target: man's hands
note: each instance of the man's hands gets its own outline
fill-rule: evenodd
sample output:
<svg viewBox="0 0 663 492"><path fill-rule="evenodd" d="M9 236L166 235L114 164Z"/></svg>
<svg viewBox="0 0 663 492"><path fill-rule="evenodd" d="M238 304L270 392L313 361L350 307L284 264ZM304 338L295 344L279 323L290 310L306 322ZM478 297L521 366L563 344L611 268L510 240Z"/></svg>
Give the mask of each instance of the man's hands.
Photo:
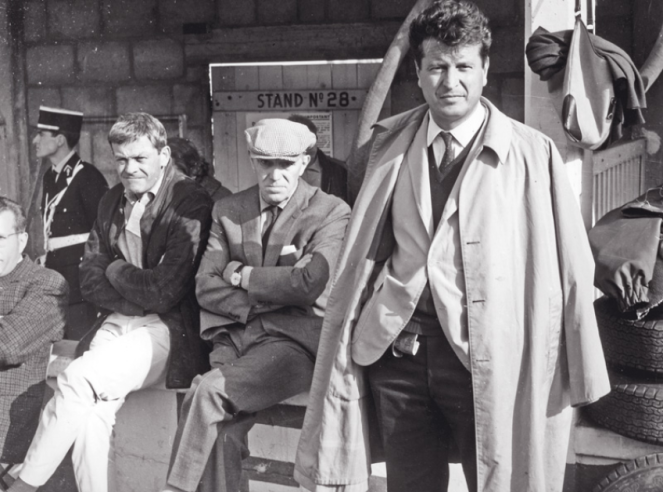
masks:
<svg viewBox="0 0 663 492"><path fill-rule="evenodd" d="M240 275L241 279L240 284L236 286L248 291L249 280L253 267L249 266L244 266L240 261L231 261L226 266L222 274L223 281L233 286L232 277L241 267ZM312 258L312 254L306 254L296 262L293 268L304 268L309 264Z"/></svg>
<svg viewBox="0 0 663 492"><path fill-rule="evenodd" d="M294 268L303 268L310 263L310 262L312 258L312 253L311 255L310 253L303 256L297 261L293 267Z"/></svg>

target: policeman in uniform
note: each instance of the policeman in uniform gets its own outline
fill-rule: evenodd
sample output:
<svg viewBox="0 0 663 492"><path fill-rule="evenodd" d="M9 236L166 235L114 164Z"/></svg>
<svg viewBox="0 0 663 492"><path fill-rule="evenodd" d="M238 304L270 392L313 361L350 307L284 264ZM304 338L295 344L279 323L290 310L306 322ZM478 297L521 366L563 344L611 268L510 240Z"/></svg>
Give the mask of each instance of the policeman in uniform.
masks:
<svg viewBox="0 0 663 492"><path fill-rule="evenodd" d="M74 150L79 140L83 117L83 113L61 109L41 106L37 128L38 132L33 141L37 157L51 164L43 178L41 210L43 215L44 245L45 254L41 261L45 266L62 274L69 283L70 293L65 339L79 340L89 329L96 318L96 310L92 304L84 301L80 291L78 269L89 233L97 216L98 203L108 188L108 184L99 170L91 164L83 161Z"/></svg>

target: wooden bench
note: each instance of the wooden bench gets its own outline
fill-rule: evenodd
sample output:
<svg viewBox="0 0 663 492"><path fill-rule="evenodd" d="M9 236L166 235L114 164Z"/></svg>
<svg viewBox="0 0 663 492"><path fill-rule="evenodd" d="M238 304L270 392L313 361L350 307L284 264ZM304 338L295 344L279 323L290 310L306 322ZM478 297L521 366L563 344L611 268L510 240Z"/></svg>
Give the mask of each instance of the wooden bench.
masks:
<svg viewBox="0 0 663 492"><path fill-rule="evenodd" d="M118 413L113 433L109 458L109 492L157 492L164 486L174 437L177 426L178 411L186 390L170 390L161 385L131 393ZM308 395L302 394L258 413L256 424L250 432L248 438L251 455L243 464L245 475L244 492L288 492L301 490L293 478L294 462L299 437L304 418ZM73 360L77 342L65 341L54 344L53 353L48 372L50 385L54 387L56 383L55 378ZM378 476L372 478L371 492L386 491L384 472Z"/></svg>

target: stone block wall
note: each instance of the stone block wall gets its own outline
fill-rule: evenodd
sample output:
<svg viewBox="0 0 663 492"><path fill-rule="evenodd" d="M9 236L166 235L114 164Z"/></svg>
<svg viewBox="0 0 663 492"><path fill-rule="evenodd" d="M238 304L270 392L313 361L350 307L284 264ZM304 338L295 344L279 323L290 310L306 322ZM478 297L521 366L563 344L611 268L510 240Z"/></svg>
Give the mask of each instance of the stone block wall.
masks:
<svg viewBox="0 0 663 492"><path fill-rule="evenodd" d="M183 25L187 23L214 23L216 16L216 0L99 0L28 0L24 2L28 115L30 125L36 125L39 105L61 106L85 112L84 132L80 151L102 169L111 183L117 182L108 150L103 148L106 135L115 117L127 111L143 111L162 116L183 114L187 116L187 134L207 156L211 155L207 70L190 70L185 59ZM177 126L170 124L170 130L177 131Z"/></svg>
<svg viewBox="0 0 663 492"><path fill-rule="evenodd" d="M39 105L59 106L84 112L85 117L80 146L81 155L98 166L112 185L118 181L106 136L115 118L120 114L131 111L145 111L158 116L186 115L188 136L209 159L211 155L211 135L208 70L206 66L192 65L185 59L183 25L187 23L215 24L217 5L213 0L27 0L23 4L28 121L29 125L36 125ZM31 233L35 244L41 244L37 215L33 214ZM177 120L170 119L166 125L170 136L178 133ZM30 148L32 175L37 176L39 163Z"/></svg>
<svg viewBox="0 0 663 492"><path fill-rule="evenodd" d="M146 111L158 116L187 115L187 136L212 160L212 141L209 63L381 57L385 54L394 33L417 0L38 0L24 0L21 5L24 17L24 30L28 123L36 125L39 105L61 106L84 112L86 116L80 147L82 155L100 168L112 185L118 182L107 143L106 134L117 116L128 111ZM522 8L519 0L500 0L498 9L491 0L477 0L491 17L496 39L487 94L511 116L522 119L522 37ZM392 113L405 110L423 102L417 85L413 59L408 58L398 73L392 89ZM292 32L306 27L335 30L325 45L300 43ZM272 29L271 37L281 36L281 47L277 50L261 37L262 28ZM189 47L218 46L201 57ZM39 164L31 148L31 175L37 177ZM177 133L177 121L169 121L167 128L171 134ZM39 230L31 229L35 244L40 244ZM366 33L382 33L363 37L356 34L361 26ZM247 39L241 46L237 44L238 35Z"/></svg>

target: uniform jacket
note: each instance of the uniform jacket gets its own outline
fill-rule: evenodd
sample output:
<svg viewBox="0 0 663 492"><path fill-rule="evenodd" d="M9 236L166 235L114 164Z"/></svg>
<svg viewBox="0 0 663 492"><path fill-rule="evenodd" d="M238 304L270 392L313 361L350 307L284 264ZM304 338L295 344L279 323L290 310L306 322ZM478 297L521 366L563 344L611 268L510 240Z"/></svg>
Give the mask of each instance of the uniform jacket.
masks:
<svg viewBox="0 0 663 492"><path fill-rule="evenodd" d="M45 380L51 344L62 338L65 324L65 309L67 304L68 286L63 277L54 271L36 265L26 256L8 275L0 278L0 463L22 463L36 429L46 386Z"/></svg>
<svg viewBox="0 0 663 492"><path fill-rule="evenodd" d="M191 179L185 176L172 165L167 165L161 186L153 200L148 204L140 222L143 248L143 270L126 261L117 244L118 236L124 225L124 188L121 183L111 189L100 202L98 217L85 248L85 254L80 267L81 286L83 297L107 312L117 312L125 315L140 316L151 313L157 313L170 330L171 346L166 384L170 388L188 387L194 376L208 369L206 352L199 337L199 310L195 298L194 276L208 238L212 203L207 193ZM100 319L81 342L79 352L86 349L104 319Z"/></svg>
<svg viewBox="0 0 663 492"><path fill-rule="evenodd" d="M335 265L350 214L349 207L339 199L320 191L300 179L297 189L278 217L271 231L263 261L261 234L259 188L255 186L217 202L213 212L213 223L209 243L196 278L196 294L201 307L201 330L203 338L209 338L233 325L244 325L258 315L266 332L291 337L315 355L328 294L329 279ZM252 267L248 291L233 287L222 279L223 272L229 261L237 261ZM303 268L292 268L297 261L306 254L312 254L312 260Z"/></svg>
<svg viewBox="0 0 663 492"><path fill-rule="evenodd" d="M482 145L467 161L442 214L458 213L462 262L466 290L471 370L474 388L479 491L561 491L570 427L569 406L592 403L610 390L592 304L593 263L576 201L568 185L565 168L552 142L540 133L506 117L486 100L481 100L489 112ZM390 254L388 219L393 189L405 154L428 109L423 106L379 123L368 163L366 176L355 206L335 275L324 321L309 402L296 459L295 478L309 490L366 491L370 467L367 385L362 367L353 362L353 329L380 265ZM444 242L444 226L431 239L432 255Z"/></svg>
<svg viewBox="0 0 663 492"><path fill-rule="evenodd" d="M309 165L302 177L308 184L314 184L315 177L314 174L320 173L320 187L324 192L338 197L348 203L348 195L347 170L345 162L339 160L329 156L319 149L317 151L317 165L314 169Z"/></svg>
<svg viewBox="0 0 663 492"><path fill-rule="evenodd" d="M99 202L108 189L108 184L99 170L92 164L83 161L83 168L75 176L56 208L51 225L51 237L60 237L90 232L97 216L97 211ZM84 253L84 243L81 243L49 252L46 259L46 266L55 270L62 274L68 282L70 287L70 303L82 302L77 269ZM56 180L56 174L51 168L44 174L42 194L42 217L44 212L47 199L51 199L66 186L66 181L73 171L80 158L75 152L65 165Z"/></svg>

